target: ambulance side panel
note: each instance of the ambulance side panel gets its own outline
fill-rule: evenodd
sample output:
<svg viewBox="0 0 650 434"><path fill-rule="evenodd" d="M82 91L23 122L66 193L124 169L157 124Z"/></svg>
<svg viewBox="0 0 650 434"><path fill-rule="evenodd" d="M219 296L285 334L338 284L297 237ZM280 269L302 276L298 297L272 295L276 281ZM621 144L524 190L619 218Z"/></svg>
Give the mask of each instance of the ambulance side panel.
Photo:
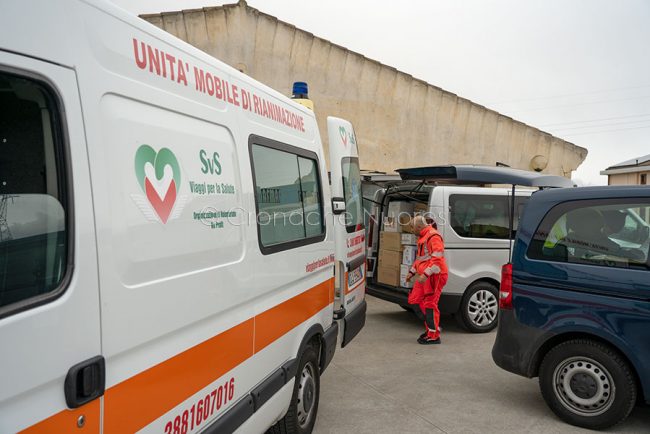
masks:
<svg viewBox="0 0 650 434"><path fill-rule="evenodd" d="M195 433L235 407L247 407L251 390L287 362L299 357L298 347L312 324L326 330L332 322L333 284L331 264L324 260L319 268L308 266L334 254L326 220L322 238L310 243L263 253L259 238L250 148L257 136L307 152L317 164L321 207L324 216L330 201L323 181L328 179L314 115L283 99L276 93L154 27L109 6L75 3L71 10L78 24L79 60L77 67L86 128L97 232L101 316L102 352L106 359L106 391L104 399L104 432L168 432L180 424ZM303 119L300 129L243 108L246 91L252 105L254 96ZM283 415L289 404L274 406L275 412L257 410L246 424L261 430ZM293 384L291 379L281 390L284 397ZM214 88L200 78L212 75ZM220 78L221 98L217 97L216 78Z"/></svg>

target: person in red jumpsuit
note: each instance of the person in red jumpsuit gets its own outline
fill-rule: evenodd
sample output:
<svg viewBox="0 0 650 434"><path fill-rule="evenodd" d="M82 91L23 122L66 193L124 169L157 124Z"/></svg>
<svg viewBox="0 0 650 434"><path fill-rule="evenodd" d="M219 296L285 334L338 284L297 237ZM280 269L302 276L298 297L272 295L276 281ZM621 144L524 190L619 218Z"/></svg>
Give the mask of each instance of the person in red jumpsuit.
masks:
<svg viewBox="0 0 650 434"><path fill-rule="evenodd" d="M441 344L439 325L440 314L438 304L442 290L448 279L448 270L444 254L444 244L442 236L433 225L429 224L423 216L416 216L413 220L414 232L419 235L416 258L406 279L408 281L416 275L416 281L409 295L408 302L413 305L419 305L419 311L415 313L424 321L425 331L417 340L420 345Z"/></svg>

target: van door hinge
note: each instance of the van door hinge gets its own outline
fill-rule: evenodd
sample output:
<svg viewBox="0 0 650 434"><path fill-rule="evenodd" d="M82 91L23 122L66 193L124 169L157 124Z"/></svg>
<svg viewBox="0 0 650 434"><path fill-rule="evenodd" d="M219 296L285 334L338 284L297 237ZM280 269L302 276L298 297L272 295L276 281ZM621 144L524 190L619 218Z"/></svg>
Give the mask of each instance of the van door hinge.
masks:
<svg viewBox="0 0 650 434"><path fill-rule="evenodd" d="M69 369L64 384L64 390L67 406L72 409L79 407L103 395L105 390L105 360L103 356L97 356L77 364Z"/></svg>

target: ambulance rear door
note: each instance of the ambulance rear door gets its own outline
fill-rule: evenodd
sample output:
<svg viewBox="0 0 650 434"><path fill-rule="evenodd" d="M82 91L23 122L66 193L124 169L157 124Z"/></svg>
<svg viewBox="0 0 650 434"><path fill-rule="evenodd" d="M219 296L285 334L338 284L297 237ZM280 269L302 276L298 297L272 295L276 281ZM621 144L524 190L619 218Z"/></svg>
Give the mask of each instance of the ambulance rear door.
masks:
<svg viewBox="0 0 650 434"><path fill-rule="evenodd" d="M327 120L328 128L331 177L332 207L334 224L337 296L335 300L335 319L340 320L342 347L348 344L365 324L366 301L365 303L366 269L365 233L357 141L352 124L345 120L329 116Z"/></svg>

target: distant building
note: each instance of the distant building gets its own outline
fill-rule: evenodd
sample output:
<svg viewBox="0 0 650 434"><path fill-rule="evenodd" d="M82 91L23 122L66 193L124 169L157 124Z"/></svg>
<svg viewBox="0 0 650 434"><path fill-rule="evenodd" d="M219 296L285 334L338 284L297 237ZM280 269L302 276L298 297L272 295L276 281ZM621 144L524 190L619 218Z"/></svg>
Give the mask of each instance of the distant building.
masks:
<svg viewBox="0 0 650 434"><path fill-rule="evenodd" d="M650 154L644 156L628 160L609 167L599 173L602 175L608 175L608 185L647 185L650 177Z"/></svg>

